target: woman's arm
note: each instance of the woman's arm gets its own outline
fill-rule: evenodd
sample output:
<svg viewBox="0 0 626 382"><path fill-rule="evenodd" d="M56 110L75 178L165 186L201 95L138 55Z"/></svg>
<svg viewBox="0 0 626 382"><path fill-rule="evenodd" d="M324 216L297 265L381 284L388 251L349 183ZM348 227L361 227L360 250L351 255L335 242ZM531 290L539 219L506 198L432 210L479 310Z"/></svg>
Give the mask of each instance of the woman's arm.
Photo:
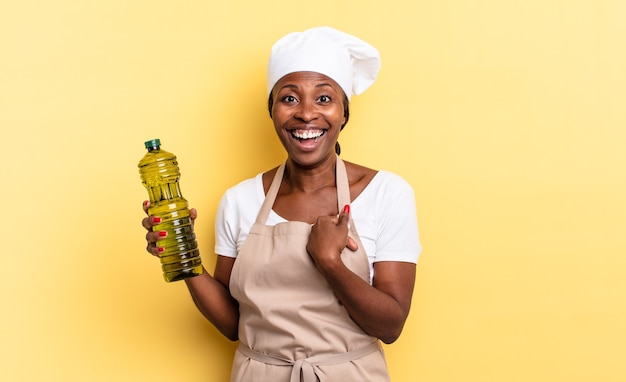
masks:
<svg viewBox="0 0 626 382"><path fill-rule="evenodd" d="M347 268L340 258L340 253L346 246L351 247L347 237L349 216L349 211L344 210L338 217L320 217L313 227L307 248L318 269L325 278L354 321L368 334L378 338L387 343L392 343L399 337L409 313L415 279L416 265L412 263L387 261L375 263L373 285L369 284Z"/></svg>
<svg viewBox="0 0 626 382"><path fill-rule="evenodd" d="M231 295L228 288L231 271L236 259L218 255L216 264L215 273L213 277L205 270L200 276L184 279L195 304L200 312L225 336L233 341L238 340L238 329L239 311L237 302Z"/></svg>
<svg viewBox="0 0 626 382"><path fill-rule="evenodd" d="M374 264L375 269L373 287L347 268L342 263L330 268L323 272L325 278L354 321L368 334L378 338L388 344L394 342L400 335L409 313L415 278L416 265L412 263L396 262L379 262Z"/></svg>
<svg viewBox="0 0 626 382"><path fill-rule="evenodd" d="M214 276L210 275L206 270L200 275L185 280L187 286L195 304L201 313L224 335L233 341L238 339L238 327L239 313L238 304L229 291L229 282L232 269L235 259L218 255ZM155 242L160 239L158 232L152 232L152 228L156 223L154 217L148 216L142 220L142 225L148 231L146 235L147 246L146 250L158 258L159 252ZM193 223L197 216L196 209L190 209L190 216ZM144 202L143 207L147 215L149 202Z"/></svg>

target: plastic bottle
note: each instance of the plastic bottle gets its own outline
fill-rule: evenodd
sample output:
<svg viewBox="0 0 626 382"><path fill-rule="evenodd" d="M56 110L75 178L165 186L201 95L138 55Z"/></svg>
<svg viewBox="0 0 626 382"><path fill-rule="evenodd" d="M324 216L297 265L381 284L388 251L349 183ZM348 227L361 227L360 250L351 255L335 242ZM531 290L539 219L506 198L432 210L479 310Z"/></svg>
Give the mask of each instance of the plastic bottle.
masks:
<svg viewBox="0 0 626 382"><path fill-rule="evenodd" d="M148 211L150 216L156 216L162 218L161 223L152 228L154 232L161 231L167 231L167 235L156 243L157 247L163 247L164 251L160 253L163 276L166 282L176 281L199 275L203 272L199 251L190 217L187 200L183 198L179 185L180 173L176 156L160 148L160 139L154 139L145 142L145 146L148 151L138 164L141 179L149 194L150 205Z"/></svg>

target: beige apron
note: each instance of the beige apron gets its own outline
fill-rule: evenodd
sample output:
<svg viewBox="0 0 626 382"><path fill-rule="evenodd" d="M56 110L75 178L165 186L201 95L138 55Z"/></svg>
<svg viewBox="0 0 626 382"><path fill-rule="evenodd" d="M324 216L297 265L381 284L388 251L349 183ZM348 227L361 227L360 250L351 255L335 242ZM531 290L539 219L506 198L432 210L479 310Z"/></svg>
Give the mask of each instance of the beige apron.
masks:
<svg viewBox="0 0 626 382"><path fill-rule="evenodd" d="M364 333L349 316L322 275L318 272L305 249L311 229L311 224L296 221L279 223L275 226L265 226L266 221L277 195L284 173L284 164L279 167L255 222L235 261L230 280L230 291L240 304L239 331L240 344L235 355L230 382L252 381L257 382L316 382L389 381L388 372L382 349L377 339ZM368 259L351 220L349 235L360 245L356 252L345 249L341 255L345 266L369 283L369 266ZM337 157L336 173L339 210L350 201L349 185L344 163Z"/></svg>

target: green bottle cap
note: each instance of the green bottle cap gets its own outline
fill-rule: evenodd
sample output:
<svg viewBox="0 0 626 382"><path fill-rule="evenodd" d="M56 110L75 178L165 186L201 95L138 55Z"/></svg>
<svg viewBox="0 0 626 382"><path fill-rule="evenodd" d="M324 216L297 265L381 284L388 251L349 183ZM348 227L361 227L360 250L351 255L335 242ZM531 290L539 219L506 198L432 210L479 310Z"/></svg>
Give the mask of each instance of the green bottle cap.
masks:
<svg viewBox="0 0 626 382"><path fill-rule="evenodd" d="M145 148L148 149L158 149L160 146L160 139L151 139L153 140L146 141L145 144Z"/></svg>

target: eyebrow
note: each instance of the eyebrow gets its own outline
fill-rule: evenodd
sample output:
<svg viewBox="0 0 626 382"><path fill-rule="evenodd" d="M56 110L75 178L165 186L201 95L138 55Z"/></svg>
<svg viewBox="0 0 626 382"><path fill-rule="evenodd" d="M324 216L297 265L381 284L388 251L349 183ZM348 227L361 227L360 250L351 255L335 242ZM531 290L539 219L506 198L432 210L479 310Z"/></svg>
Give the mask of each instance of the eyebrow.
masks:
<svg viewBox="0 0 626 382"><path fill-rule="evenodd" d="M316 87L316 88L323 87L327 86L332 88L332 85L329 83L319 83L321 84L317 84Z"/></svg>
<svg viewBox="0 0 626 382"><path fill-rule="evenodd" d="M284 85L278 90L286 88L295 89L299 89L299 87L295 84L289 84L289 83ZM316 88L328 87L333 88L332 84L328 83L319 83L321 84L316 84L315 87Z"/></svg>

